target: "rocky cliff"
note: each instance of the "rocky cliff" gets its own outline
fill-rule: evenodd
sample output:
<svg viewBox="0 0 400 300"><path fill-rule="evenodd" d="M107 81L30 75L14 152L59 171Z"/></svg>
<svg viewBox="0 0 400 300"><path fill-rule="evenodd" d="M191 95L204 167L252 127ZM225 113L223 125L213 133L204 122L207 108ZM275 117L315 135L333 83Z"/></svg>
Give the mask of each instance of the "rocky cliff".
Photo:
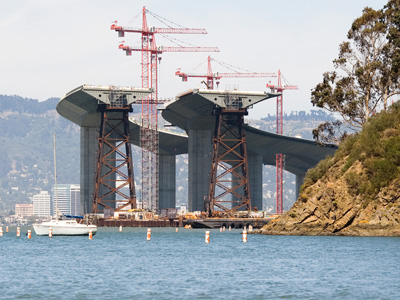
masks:
<svg viewBox="0 0 400 300"><path fill-rule="evenodd" d="M304 184L301 189L299 197L290 210L280 217L274 220L262 228L258 233L265 234L302 235L341 235L364 236L400 236L400 110L398 105L394 105L389 112L382 113L373 118L369 123L365 125L362 131L343 142L333 157L329 157L307 173Z"/></svg>

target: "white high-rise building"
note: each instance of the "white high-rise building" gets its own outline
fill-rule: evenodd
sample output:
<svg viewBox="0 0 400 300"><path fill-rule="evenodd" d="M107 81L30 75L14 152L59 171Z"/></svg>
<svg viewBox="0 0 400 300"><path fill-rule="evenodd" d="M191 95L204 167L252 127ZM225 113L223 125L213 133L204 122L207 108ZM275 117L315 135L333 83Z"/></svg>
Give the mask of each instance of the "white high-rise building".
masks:
<svg viewBox="0 0 400 300"><path fill-rule="evenodd" d="M38 194L33 196L33 207L34 215L40 217L48 217L50 216L51 206L51 197L47 191L42 191Z"/></svg>
<svg viewBox="0 0 400 300"><path fill-rule="evenodd" d="M71 215L80 215L82 214L80 204L80 185L72 184L71 185L70 191L71 195Z"/></svg>
<svg viewBox="0 0 400 300"><path fill-rule="evenodd" d="M69 215L80 215L80 185L72 184L57 184L57 194L54 185L52 190L53 194L53 205L54 213L56 213L56 206L59 212Z"/></svg>

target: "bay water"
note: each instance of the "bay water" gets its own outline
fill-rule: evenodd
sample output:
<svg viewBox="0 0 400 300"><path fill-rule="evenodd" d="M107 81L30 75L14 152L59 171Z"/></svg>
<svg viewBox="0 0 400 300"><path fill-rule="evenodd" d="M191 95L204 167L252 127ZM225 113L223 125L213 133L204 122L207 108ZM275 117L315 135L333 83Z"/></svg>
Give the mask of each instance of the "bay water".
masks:
<svg viewBox="0 0 400 300"><path fill-rule="evenodd" d="M0 299L400 299L400 237L325 237L248 235L248 242L243 244L240 230L224 231L210 230L210 244L205 244L205 229L194 229L152 228L151 242L146 240L146 228L123 228L123 232L118 232L118 228L100 228L91 241L87 236L67 237L56 237L36 236L32 229L32 239L27 239L25 234L30 227L21 227L21 237L17 238L15 226L7 234L3 225L4 236L0 238Z"/></svg>

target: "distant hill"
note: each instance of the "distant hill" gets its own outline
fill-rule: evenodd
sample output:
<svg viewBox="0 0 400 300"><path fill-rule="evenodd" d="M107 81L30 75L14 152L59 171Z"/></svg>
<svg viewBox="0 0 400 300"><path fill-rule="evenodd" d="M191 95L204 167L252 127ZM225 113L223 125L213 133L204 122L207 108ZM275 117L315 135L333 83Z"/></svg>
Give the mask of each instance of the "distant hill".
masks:
<svg viewBox="0 0 400 300"><path fill-rule="evenodd" d="M50 190L54 180L53 147L53 134L56 133L57 139L57 157L58 179L60 183L79 183L79 142L80 132L79 127L59 116L55 109L59 99L55 98L42 102L17 96L10 96L0 95L0 143L1 154L0 159L0 215L14 209L15 203L29 203L32 196L42 190Z"/></svg>
<svg viewBox="0 0 400 300"><path fill-rule="evenodd" d="M80 179L79 171L80 155L80 128L57 114L55 109L59 99L51 98L46 101L41 102L37 100L15 96L0 95L0 148L1 152L0 161L0 215L7 214L14 209L16 203L29 203L32 196L42 190L50 191L54 181L53 148L53 134L56 133L57 139L57 174L59 183L79 183ZM284 134L291 136L301 135L303 138L312 139L311 130L324 121L328 120L332 117L324 113L313 111L309 113L303 112L293 112L285 116ZM177 168L176 172L177 180L177 204L187 204L187 166L188 160L186 155L177 156ZM265 167L264 172L264 207L275 207L275 167ZM285 172L284 210L289 210L295 200L295 176ZM275 116L268 115L264 120L247 120L251 126L271 132L276 132ZM140 165L141 153L139 148L133 147L134 171L137 194L140 198L141 176ZM140 107L134 107L134 118L140 119Z"/></svg>
<svg viewBox="0 0 400 300"><path fill-rule="evenodd" d="M55 109L56 106L60 98L51 98L46 101L40 102L35 99L24 98L16 95L12 96L0 95L0 112L4 112L11 111L23 113L34 114L43 114L48 111Z"/></svg>
<svg viewBox="0 0 400 300"><path fill-rule="evenodd" d="M321 161L316 167L308 171L300 192L300 196L291 209L278 219L265 226L261 232L265 234L327 235L394 236L400 236L400 105L396 103L390 107L389 112L381 112L370 119L361 132L347 138L339 147L334 156Z"/></svg>

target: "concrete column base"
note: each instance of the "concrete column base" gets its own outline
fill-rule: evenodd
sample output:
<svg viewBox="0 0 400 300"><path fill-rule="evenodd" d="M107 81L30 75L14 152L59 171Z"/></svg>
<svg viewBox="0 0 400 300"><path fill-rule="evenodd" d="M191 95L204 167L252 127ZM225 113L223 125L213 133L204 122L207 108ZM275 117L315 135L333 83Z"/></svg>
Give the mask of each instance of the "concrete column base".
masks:
<svg viewBox="0 0 400 300"><path fill-rule="evenodd" d="M207 130L189 129L189 144L188 189L188 207L189 211L204 211L204 197L208 195L209 189L209 182L211 167L212 135L211 130Z"/></svg>
<svg viewBox="0 0 400 300"><path fill-rule="evenodd" d="M168 155L162 154L164 155L159 155L159 209L172 208L176 208L176 155Z"/></svg>

